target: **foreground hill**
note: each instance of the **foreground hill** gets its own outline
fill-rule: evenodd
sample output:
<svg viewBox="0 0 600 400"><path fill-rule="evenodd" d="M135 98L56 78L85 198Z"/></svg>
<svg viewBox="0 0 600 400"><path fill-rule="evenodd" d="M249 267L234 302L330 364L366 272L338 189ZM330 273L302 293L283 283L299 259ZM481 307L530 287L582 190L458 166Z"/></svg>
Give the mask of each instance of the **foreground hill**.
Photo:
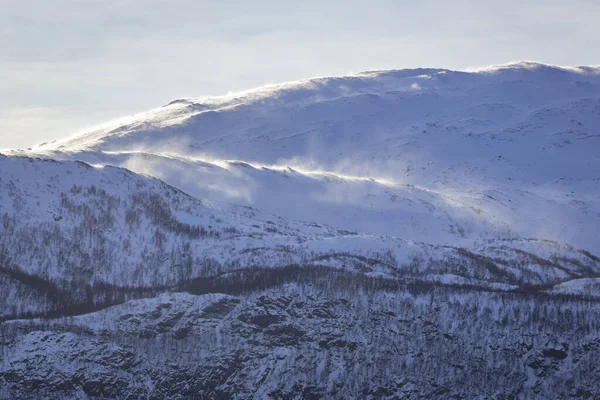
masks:
<svg viewBox="0 0 600 400"><path fill-rule="evenodd" d="M297 399L386 399L557 398L594 399L599 388L597 379L600 342L598 303L517 295L452 291L440 288L407 292L365 282L340 280L334 285L330 279L291 284L246 294L167 294L151 299L133 301L95 313L68 319L9 322L2 327L4 345L0 367L0 396L14 399L39 398L100 398ZM351 287L342 283L355 282Z"/></svg>

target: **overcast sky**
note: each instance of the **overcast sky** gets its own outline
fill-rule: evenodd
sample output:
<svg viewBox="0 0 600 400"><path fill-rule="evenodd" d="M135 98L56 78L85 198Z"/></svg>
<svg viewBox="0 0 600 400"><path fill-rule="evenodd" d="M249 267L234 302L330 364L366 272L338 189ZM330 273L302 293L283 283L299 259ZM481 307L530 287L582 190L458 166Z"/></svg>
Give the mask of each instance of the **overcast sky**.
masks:
<svg viewBox="0 0 600 400"><path fill-rule="evenodd" d="M600 65L600 0L507 0L503 1L443 0L369 0L242 1L238 0L0 0L0 148L23 148L72 134L89 126L163 105L176 98L224 94L267 84L316 76L353 73L366 70L417 67L438 67L462 69L521 60L528 60L560 65Z"/></svg>

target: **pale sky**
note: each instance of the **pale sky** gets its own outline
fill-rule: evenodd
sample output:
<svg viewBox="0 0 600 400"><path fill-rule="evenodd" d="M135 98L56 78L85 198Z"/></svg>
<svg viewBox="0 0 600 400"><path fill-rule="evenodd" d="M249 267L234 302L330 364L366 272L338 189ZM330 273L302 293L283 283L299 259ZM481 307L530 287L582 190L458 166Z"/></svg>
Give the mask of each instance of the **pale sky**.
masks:
<svg viewBox="0 0 600 400"><path fill-rule="evenodd" d="M224 94L273 83L317 76L347 74L368 70L431 67L462 69L525 60L568 66L600 64L600 0L507 0L503 1L445 0L369 0L307 0L290 2L283 0L162 0L0 0L0 148L24 148L46 141L67 136L93 125L163 105L176 98Z"/></svg>

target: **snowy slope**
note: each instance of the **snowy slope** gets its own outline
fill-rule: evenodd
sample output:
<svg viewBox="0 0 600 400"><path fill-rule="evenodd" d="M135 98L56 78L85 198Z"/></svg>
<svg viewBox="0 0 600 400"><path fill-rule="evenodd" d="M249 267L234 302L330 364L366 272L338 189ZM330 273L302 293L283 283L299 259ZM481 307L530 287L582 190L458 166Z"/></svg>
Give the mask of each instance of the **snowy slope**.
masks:
<svg viewBox="0 0 600 400"><path fill-rule="evenodd" d="M520 63L471 72L426 69L373 72L344 77L323 78L272 86L225 97L177 100L164 107L125 119L73 138L41 146L33 151L50 157L121 166L157 177L197 197L248 205L290 219L325 223L360 232L391 235L441 244L458 244L469 238L519 236L557 240L595 251L600 240L600 155L600 69L592 67L562 68L532 63Z"/></svg>
<svg viewBox="0 0 600 400"><path fill-rule="evenodd" d="M600 272L600 260L594 255L571 246L554 242L512 237L486 238L482 236L464 246L442 246L424 241L403 239L396 236L347 231L324 223L296 221L275 216L248 207L199 200L157 179L114 167L93 167L85 163L0 155L0 210L0 267L7 293L14 291L16 283L31 288L19 292L22 299L7 302L2 315L18 315L23 312L47 309L41 306L49 295L61 304L63 291L76 291L83 302L89 301L87 285L105 285L122 290L184 287L197 277L216 277L237 271L291 266L327 266L374 276L420 280L512 290L524 284L534 285L560 283L570 279L591 278ZM462 215L436 214L434 203L439 207L440 200L428 192L408 187L406 196L421 197L419 208L394 208L371 221L373 229L391 217L415 219L430 212L433 230L438 219L447 224ZM315 178L322 184L349 185L329 179ZM337 212L349 219L358 217L344 209L338 207ZM417 228L414 224L403 228L408 237ZM374 190L378 189L376 182L358 181ZM283 188L284 181L272 186ZM285 201L293 205L291 196Z"/></svg>

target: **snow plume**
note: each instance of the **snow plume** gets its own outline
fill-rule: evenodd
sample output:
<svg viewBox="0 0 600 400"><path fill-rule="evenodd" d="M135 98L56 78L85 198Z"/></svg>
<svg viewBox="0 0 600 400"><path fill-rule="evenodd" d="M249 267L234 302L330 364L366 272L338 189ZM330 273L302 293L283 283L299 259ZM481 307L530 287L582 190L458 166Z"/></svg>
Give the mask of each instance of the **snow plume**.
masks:
<svg viewBox="0 0 600 400"><path fill-rule="evenodd" d="M563 66L551 65L530 61L516 61L504 64L479 67L472 67L465 69L466 72L477 73L501 73L501 72L522 70L529 71L536 71L548 70L568 72L574 73L580 75L600 75L600 66Z"/></svg>
<svg viewBox="0 0 600 400"><path fill-rule="evenodd" d="M403 173L402 168L406 166L406 160L373 160L369 161L360 159L339 158L332 165L328 165L312 157L297 156L287 159L281 159L275 164L281 168L291 168L307 175L328 175L332 177L339 177L340 179L373 181L385 186L399 186L410 184L411 180Z"/></svg>
<svg viewBox="0 0 600 400"><path fill-rule="evenodd" d="M244 176L234 169L227 163L215 161L210 162L197 160L169 155L138 152L140 153L130 153L125 159L123 166L135 172L156 177L166 182L176 183L178 188L190 194L200 198L209 198L229 202L241 202L249 205L253 203L253 195L256 189L256 185L250 177Z"/></svg>

